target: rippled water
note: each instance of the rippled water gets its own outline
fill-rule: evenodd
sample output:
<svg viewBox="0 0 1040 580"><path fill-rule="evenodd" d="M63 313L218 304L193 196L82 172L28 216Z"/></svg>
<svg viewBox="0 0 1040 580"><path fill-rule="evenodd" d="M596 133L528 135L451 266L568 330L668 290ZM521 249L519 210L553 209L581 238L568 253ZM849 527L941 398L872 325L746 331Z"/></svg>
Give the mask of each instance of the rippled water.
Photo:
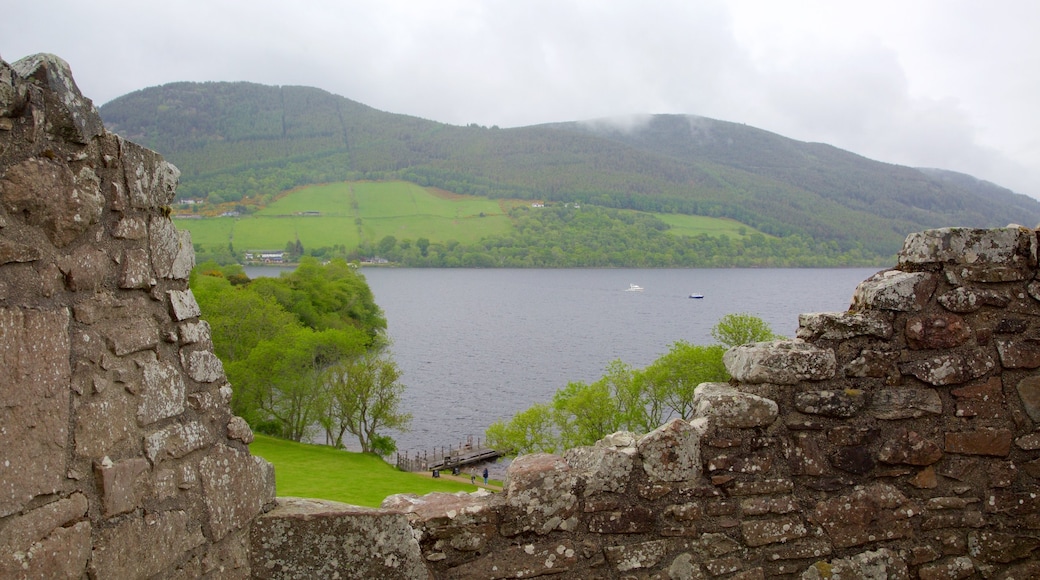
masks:
<svg viewBox="0 0 1040 580"><path fill-rule="evenodd" d="M637 368L646 367L679 339L698 344L711 344L710 329L726 313L747 312L763 318L780 334L794 336L799 313L845 310L857 285L877 269L706 269L646 270L612 269L546 270L366 268L364 272L378 305L385 310L394 358L403 371L402 381L407 387L404 406L414 415L411 432L393 434L401 451L415 452L462 442L469 435L482 438L486 427L496 420L505 419L535 403L548 401L556 390L573 381L593 382L602 376L606 365L617 358ZM626 291L632 283L645 288L641 293ZM692 293L705 295L703 299L689 299Z"/></svg>

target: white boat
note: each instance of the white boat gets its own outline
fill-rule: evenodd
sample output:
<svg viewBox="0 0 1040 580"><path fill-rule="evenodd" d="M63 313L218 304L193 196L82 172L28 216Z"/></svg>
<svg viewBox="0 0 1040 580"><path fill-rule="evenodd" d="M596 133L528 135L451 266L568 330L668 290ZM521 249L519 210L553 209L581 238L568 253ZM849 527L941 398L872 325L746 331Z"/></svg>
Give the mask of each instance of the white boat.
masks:
<svg viewBox="0 0 1040 580"><path fill-rule="evenodd" d="M705 295L701 294L690 294L689 297L691 299L703 299Z"/></svg>
<svg viewBox="0 0 1040 580"><path fill-rule="evenodd" d="M644 290L642 287L635 284L630 284L629 288L625 291L632 292L641 292Z"/></svg>

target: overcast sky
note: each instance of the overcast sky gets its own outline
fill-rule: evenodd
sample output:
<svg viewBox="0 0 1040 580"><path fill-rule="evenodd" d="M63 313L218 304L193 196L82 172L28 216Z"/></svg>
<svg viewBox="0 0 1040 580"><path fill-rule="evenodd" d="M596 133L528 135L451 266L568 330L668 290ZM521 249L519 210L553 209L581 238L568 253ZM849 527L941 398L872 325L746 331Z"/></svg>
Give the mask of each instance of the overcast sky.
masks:
<svg viewBox="0 0 1040 580"><path fill-rule="evenodd" d="M881 161L962 171L1040 199L1040 3L1035 0L798 0L594 0L339 0L251 1L184 0L159 3L147 0L33 0L6 5L0 24L0 56L9 63L36 52L51 52L68 61L81 91L98 105L135 90L176 81L238 81L318 87L379 109L448 123L511 126L654 113L693 114L760 127L799 140L825 142Z"/></svg>

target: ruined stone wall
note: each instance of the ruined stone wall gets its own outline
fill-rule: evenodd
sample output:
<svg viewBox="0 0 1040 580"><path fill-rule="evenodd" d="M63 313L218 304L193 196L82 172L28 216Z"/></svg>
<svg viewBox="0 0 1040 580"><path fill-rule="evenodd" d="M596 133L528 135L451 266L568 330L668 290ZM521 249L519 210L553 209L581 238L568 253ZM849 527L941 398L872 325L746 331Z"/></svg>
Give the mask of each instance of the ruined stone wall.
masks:
<svg viewBox="0 0 1040 580"><path fill-rule="evenodd" d="M1040 578L1040 280L1037 267L1037 231L1017 227L990 230L944 229L909 235L896 268L878 273L856 288L848 312L802 314L796 339L740 346L724 355L733 381L698 386L693 420L674 420L645 436L620 433L561 455L524 455L511 464L503 494L392 496L376 511L314 501L285 499L254 526L253 574L271 578L302 569L319 576L346 570L355 577L524 578L560 573L569 578L749 579L764 578Z"/></svg>
<svg viewBox="0 0 1040 580"><path fill-rule="evenodd" d="M248 577L248 524L275 495L271 466L247 453L251 431L229 412L230 389L186 280L195 260L188 234L175 229L164 208L174 196L178 171L154 153L105 131L93 103L80 95L65 63L52 55L38 55L10 64L0 61L0 491L0 578L221 578Z"/></svg>
<svg viewBox="0 0 1040 580"><path fill-rule="evenodd" d="M79 95L64 61L44 54L0 68L0 577L95 578L522 578L558 574L568 578L1040 578L1040 294L1037 231L1014 227L991 230L943 229L910 235L895 269L879 273L856 288L848 312L803 314L796 339L737 347L724 357L733 383L700 385L692 421L674 420L645 436L617 432L591 447L520 457L509 468L504 492L391 497L375 510L316 500L279 498L274 509L271 467L248 454L249 428L229 411L229 387L186 281L193 259L189 237L173 227L163 209L173 196L178 171L155 154L105 131L91 102Z"/></svg>

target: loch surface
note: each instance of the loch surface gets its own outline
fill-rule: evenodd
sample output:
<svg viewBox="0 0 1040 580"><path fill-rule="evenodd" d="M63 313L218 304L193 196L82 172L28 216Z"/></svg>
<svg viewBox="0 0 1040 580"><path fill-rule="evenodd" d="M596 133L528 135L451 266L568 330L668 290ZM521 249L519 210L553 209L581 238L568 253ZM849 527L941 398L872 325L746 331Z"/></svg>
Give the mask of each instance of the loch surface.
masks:
<svg viewBox="0 0 1040 580"><path fill-rule="evenodd" d="M779 334L794 336L799 313L846 310L857 285L879 269L464 269L363 268L363 272L378 304L386 314L394 359L403 371L404 408L413 415L412 429L406 433L392 433L401 452L413 453L463 442L469 436L482 439L487 426L539 402L548 402L556 390L573 381L591 382L600 378L609 362L618 359L636 368L646 367L681 339L696 344L712 344L710 330L724 314L744 312L761 317ZM632 283L644 290L627 291ZM703 299L690 299L691 294L703 295Z"/></svg>

